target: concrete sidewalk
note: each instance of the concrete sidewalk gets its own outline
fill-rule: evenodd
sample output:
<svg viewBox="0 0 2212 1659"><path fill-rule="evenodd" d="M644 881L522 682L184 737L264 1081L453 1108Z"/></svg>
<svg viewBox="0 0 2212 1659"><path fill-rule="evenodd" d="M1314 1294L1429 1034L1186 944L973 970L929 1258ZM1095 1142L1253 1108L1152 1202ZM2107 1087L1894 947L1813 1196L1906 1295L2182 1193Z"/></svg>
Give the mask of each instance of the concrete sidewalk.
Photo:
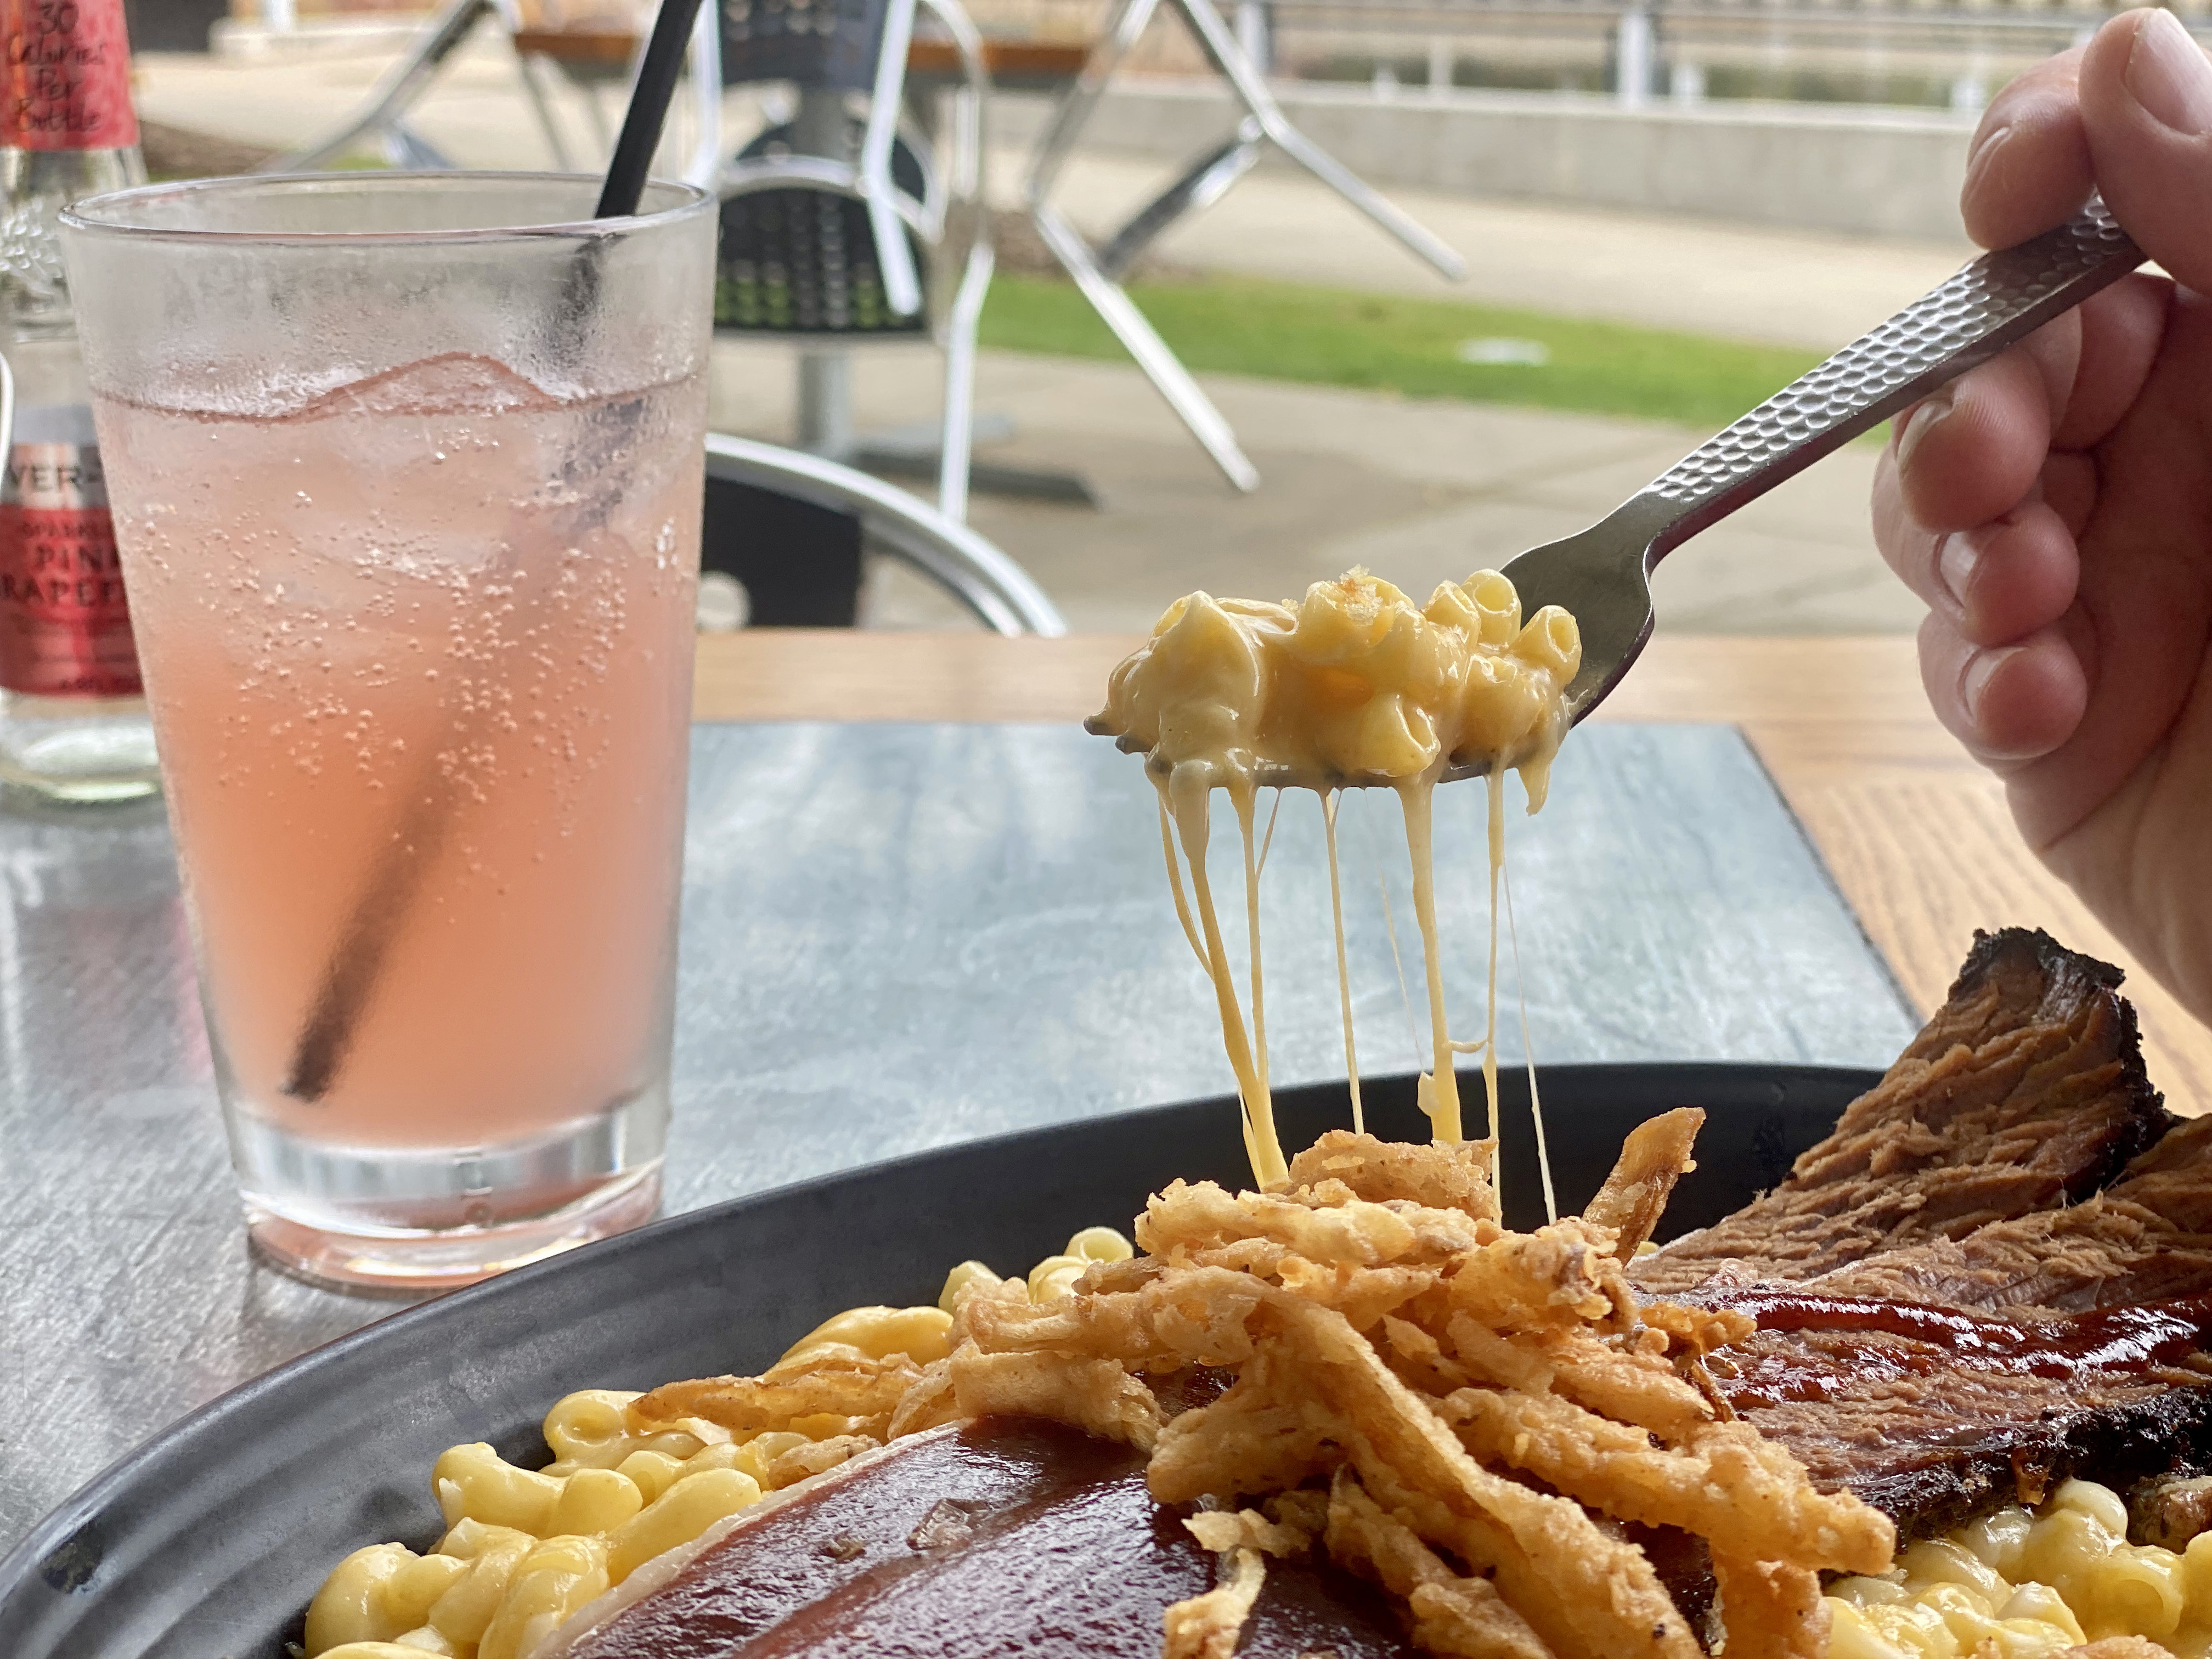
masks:
<svg viewBox="0 0 2212 1659"><path fill-rule="evenodd" d="M1951 274L1974 252L1966 243L1886 240L1574 207L1393 189L1389 198L1460 253L1469 266L1465 281L1450 283L1325 187L1302 173L1267 169L1246 176L1216 205L1175 227L1155 245L1158 255L1176 264L1344 289L1450 298L1827 351L1849 342ZM1175 169L1132 157L1081 156L1054 194L1085 229L1102 233L1117 226L1169 181ZM994 158L994 195L1009 205L1018 203L1026 156L1004 152Z"/></svg>
<svg viewBox="0 0 2212 1659"><path fill-rule="evenodd" d="M1137 370L1119 365L987 352L979 375L979 407L1012 416L1018 435L980 452L994 460L1081 471L1099 492L1103 509L978 496L971 520L1036 576L1079 630L1147 630L1170 599L1192 590L1283 599L1358 562L1416 593L1589 525L1692 447L1704 434L1651 423L1215 376L1201 377L1263 475L1255 495L1237 495L1186 437ZM1880 563L1869 537L1867 499L1876 450L1853 446L1783 486L1672 556L1654 580L1662 623L1686 631L1809 634L1907 631L1922 609ZM791 433L793 374L787 354L773 347L719 347L713 419L720 428L782 441ZM857 359L855 398L863 426L890 426L935 418L939 368L933 352L895 347ZM952 604L900 569L878 569L867 617L877 627L939 627L960 619Z"/></svg>

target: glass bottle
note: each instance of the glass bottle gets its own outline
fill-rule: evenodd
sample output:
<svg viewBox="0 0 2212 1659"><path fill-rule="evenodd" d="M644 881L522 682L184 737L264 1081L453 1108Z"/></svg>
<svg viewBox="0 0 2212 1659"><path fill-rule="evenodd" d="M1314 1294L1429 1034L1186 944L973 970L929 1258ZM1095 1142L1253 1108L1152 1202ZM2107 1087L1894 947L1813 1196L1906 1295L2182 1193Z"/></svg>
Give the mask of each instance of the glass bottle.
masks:
<svg viewBox="0 0 2212 1659"><path fill-rule="evenodd" d="M13 380L15 421L0 487L0 780L63 801L93 802L142 798L159 788L151 731L146 717L82 366L57 239L57 216L69 201L144 181L130 95L123 0L0 0L7 54L0 70L0 349Z"/></svg>

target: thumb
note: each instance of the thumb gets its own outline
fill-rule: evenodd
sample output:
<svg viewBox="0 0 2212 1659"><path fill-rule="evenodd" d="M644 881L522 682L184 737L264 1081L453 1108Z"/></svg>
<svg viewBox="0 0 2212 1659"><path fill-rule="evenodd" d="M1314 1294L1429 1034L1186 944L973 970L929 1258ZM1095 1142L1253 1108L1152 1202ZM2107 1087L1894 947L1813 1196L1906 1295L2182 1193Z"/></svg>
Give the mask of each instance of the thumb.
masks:
<svg viewBox="0 0 2212 1659"><path fill-rule="evenodd" d="M2171 11L2148 9L2123 15L2103 27L2084 52L2078 94L2095 175L2109 208L2148 255L2183 284L2202 292L2212 292L2212 61Z"/></svg>

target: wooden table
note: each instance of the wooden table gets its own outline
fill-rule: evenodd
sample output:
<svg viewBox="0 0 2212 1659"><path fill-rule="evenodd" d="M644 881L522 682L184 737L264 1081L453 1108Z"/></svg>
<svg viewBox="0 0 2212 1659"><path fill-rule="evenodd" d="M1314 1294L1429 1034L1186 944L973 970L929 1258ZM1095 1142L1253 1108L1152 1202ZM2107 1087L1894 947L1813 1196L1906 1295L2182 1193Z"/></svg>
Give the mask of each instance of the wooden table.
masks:
<svg viewBox="0 0 2212 1659"><path fill-rule="evenodd" d="M1091 50L1088 42L987 36L984 42L984 62L996 90L1059 90L1079 73ZM590 78L618 78L627 75L641 38L633 32L527 27L512 32L517 52L544 57ZM913 41L908 58L908 74L918 78L953 78L962 70L957 47L950 40L926 37Z"/></svg>
<svg viewBox="0 0 2212 1659"><path fill-rule="evenodd" d="M1058 92L1076 78L1091 52L1089 42L986 36L983 44L984 64L994 91ZM923 38L913 41L908 58L908 76L916 82L949 82L962 75L961 61L954 42L945 39Z"/></svg>
<svg viewBox="0 0 2212 1659"><path fill-rule="evenodd" d="M1926 708L1910 637L1789 638L1662 636L1595 717L1605 720L1737 724L1744 731L1907 994L1924 1012L1939 1004L1977 927L2039 926L2070 946L2122 965L2140 1016L2149 1073L2177 1110L2192 1114L2212 1104L2212 1035L2142 970L2073 894L2040 866L2014 832L1999 783L1972 763ZM763 630L701 638L695 714L702 720L1078 720L1098 708L1108 670L1136 643L1124 635L1006 639L971 635Z"/></svg>

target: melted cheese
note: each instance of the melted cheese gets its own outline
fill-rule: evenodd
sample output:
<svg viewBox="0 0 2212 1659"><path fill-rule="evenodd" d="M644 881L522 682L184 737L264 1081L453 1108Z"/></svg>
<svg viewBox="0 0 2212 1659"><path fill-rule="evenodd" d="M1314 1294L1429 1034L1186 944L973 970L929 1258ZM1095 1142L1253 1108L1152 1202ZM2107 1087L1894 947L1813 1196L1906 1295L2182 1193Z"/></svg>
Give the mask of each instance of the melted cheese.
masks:
<svg viewBox="0 0 2212 1659"><path fill-rule="evenodd" d="M1342 900L1337 827L1338 792L1326 791L1320 794L1324 820L1334 943L1354 1133L1364 1133L1364 1111L1353 1024Z"/></svg>
<svg viewBox="0 0 2212 1659"><path fill-rule="evenodd" d="M1346 787L1389 787L1398 792L1405 823L1430 1008L1431 1070L1421 1079L1421 1103L1442 1141L1463 1137L1453 1053L1478 1047L1483 1054L1491 1135L1496 1137L1495 994L1498 876L1503 856L1504 772L1519 770L1533 811L1542 805L1552 757L1568 725L1563 695L1581 662L1578 629L1566 611L1547 606L1524 623L1511 582L1494 571L1440 586L1421 607L1392 586L1358 570L1314 586L1295 605L1188 596L1170 606L1146 645L1113 671L1106 708L1089 727L1145 756L1162 801L1163 835L1180 919L1216 991L1225 1049L1243 1099L1246 1145L1262 1186L1281 1179L1287 1170L1274 1129L1268 1083L1253 827L1259 788L1308 787L1322 793L1327 821L1347 1062L1357 1105L1358 1076L1336 864L1334 793ZM1488 774L1492 906L1491 991L1486 1036L1480 1044L1456 1044L1449 1035L1434 896L1431 790L1442 777ZM1227 792L1243 831L1252 1016L1248 1031L1205 869L1212 793ZM1180 865L1188 866L1196 918L1184 898Z"/></svg>

